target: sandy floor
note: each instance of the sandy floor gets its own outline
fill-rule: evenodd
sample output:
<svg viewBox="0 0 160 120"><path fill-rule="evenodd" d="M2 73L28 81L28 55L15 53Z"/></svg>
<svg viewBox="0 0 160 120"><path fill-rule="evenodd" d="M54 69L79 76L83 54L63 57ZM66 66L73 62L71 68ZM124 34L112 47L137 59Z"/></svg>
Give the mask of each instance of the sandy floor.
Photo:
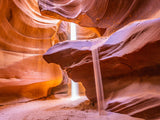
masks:
<svg viewBox="0 0 160 120"><path fill-rule="evenodd" d="M53 99L47 100L40 100L24 103L18 103L13 105L9 105L1 106L0 109L0 120L139 120L141 119L130 117L130 116L114 113L108 112L106 116L99 116L98 111L93 107L86 107L87 101L86 102L87 98L86 97L82 97L78 100L73 101L69 99L71 98L66 98L54 100Z"/></svg>

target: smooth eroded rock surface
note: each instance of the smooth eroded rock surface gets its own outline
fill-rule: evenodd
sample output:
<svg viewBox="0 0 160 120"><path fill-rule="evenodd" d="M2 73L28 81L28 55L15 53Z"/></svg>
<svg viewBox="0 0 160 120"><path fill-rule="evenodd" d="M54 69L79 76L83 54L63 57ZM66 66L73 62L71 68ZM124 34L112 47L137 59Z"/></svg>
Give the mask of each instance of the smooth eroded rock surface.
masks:
<svg viewBox="0 0 160 120"><path fill-rule="evenodd" d="M12 100L21 101L19 98L30 99L36 99L41 97L45 97L51 94L52 88L57 86L61 84L64 76L59 66L55 64L49 64L41 57L47 50L49 48L60 41L64 41L70 39L70 23L63 21L47 17L40 14L40 12L37 0L31 0L27 1L21 0L1 0L0 3L0 64L0 105L7 101L7 103ZM94 28L85 28L77 25L77 39L89 39L98 37L101 34Z"/></svg>
<svg viewBox="0 0 160 120"><path fill-rule="evenodd" d="M105 43L98 48L99 52L100 64L101 68L103 83L105 97L106 99L110 98L110 104L108 109L112 111L118 112L135 116L147 119L156 118L160 117L159 111L160 109L160 101L159 97L160 83L160 53L160 19L154 19L152 20L138 21L130 24L114 33L109 38L105 37L90 40L76 41L67 41L59 43L50 48L43 56L46 61L50 63L54 63L59 64L62 68L66 70L70 78L77 82L82 82L86 90L87 97L91 100L96 100L96 96L94 80L93 67L91 53L92 45L96 44L97 45L103 42Z"/></svg>
<svg viewBox="0 0 160 120"><path fill-rule="evenodd" d="M121 28L131 22L136 20L140 20L152 18L156 18L160 17L159 12L160 1L158 0L117 0L67 0L51 0L39 0L38 2L42 14L50 17L55 18L61 19L67 21L72 21L79 24L79 25L87 27L93 27L98 28L98 30L104 34L103 31L107 30L106 31L105 35L108 35L115 32L117 30Z"/></svg>
<svg viewBox="0 0 160 120"><path fill-rule="evenodd" d="M49 95L48 94L48 89L52 87L56 86L60 84L62 80L62 74L59 66L54 64L49 65L43 60L42 55L48 48L52 46L51 42L52 40L52 36L56 33L57 27L59 20L57 20L45 17L40 14L37 2L36 0L29 1L17 0L1 0L0 3L0 105L11 100L15 100L19 101L18 98L24 98L35 99Z"/></svg>

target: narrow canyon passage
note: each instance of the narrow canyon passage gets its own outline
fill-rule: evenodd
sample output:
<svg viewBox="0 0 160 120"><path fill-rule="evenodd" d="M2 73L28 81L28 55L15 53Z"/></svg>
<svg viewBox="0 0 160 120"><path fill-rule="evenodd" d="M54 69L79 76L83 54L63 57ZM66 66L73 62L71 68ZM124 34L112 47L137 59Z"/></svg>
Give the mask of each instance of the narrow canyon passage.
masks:
<svg viewBox="0 0 160 120"><path fill-rule="evenodd" d="M160 53L160 0L0 0L0 120L91 120L105 119L114 120L120 119L125 120L136 120L141 119L152 120L156 120L160 119ZM80 96L76 100L70 99L74 92ZM100 87L96 87L95 80L102 80ZM102 115L98 110L97 102L99 104L99 111L103 109L106 115ZM96 49L96 57L92 56L94 46ZM101 93L98 98L96 93L97 88L102 88L97 93ZM72 82L79 86L74 89ZM72 23L77 30L71 28ZM70 36L75 32L74 38Z"/></svg>

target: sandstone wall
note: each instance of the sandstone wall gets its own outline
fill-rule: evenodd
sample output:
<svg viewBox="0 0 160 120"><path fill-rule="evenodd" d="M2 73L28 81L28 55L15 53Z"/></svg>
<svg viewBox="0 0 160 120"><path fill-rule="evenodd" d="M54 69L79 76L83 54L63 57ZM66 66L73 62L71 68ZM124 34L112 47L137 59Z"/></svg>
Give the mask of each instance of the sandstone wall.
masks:
<svg viewBox="0 0 160 120"><path fill-rule="evenodd" d="M78 40L73 42L71 41L67 41L57 44L49 49L44 55L44 59L49 63L55 63L60 65L62 69L66 70L70 78L78 82L82 82L86 90L86 94L89 99L96 102L96 93L94 81L93 63L92 62L91 50L93 45L97 46L101 44L98 48L99 51L100 63L102 74L104 93L106 100L109 99L106 103L110 105L105 109L112 111L130 115L146 119L159 119L160 103L159 95L160 85L159 80L160 82L160 58L159 54L160 48L160 6L160 0L91 0L63 0L61 1L39 0L39 4L41 12L44 15L57 18L68 21L72 21L83 26L89 27L93 27L103 36L95 39L82 41Z"/></svg>
<svg viewBox="0 0 160 120"><path fill-rule="evenodd" d="M62 74L59 66L55 64L48 65L42 58L42 54L51 46L52 36L56 33L59 20L55 20L42 16L39 11L38 5L36 0L22 1L24 0L1 0L0 3L0 101L1 103L11 101L9 100L14 100L18 101L19 98L30 99L34 99L46 96L48 95L48 89L52 87L56 86L60 84L62 80Z"/></svg>

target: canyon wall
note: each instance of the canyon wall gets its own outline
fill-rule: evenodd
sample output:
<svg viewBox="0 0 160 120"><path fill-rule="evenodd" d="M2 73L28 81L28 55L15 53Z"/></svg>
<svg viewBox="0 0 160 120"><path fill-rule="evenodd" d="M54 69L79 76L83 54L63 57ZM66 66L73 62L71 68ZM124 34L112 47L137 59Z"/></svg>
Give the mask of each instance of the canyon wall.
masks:
<svg viewBox="0 0 160 120"><path fill-rule="evenodd" d="M98 48L99 54L100 64L102 76L104 91L105 100L110 99L105 103L109 105L108 110L115 112L117 112L147 119L156 118L156 119L160 117L159 111L160 107L159 91L160 89L160 53L159 55L160 49L160 19L154 19L152 20L147 20L139 22L135 22L121 29L114 33L109 37L103 37L90 40L65 41L65 42L58 43L49 49L44 55L44 59L49 63L55 63L60 65L62 69L66 70L69 77L73 80L77 82L81 82L85 88L86 92L86 96L92 101L96 101L96 92L95 87L92 56L91 53L93 45L101 44L102 40L106 42Z"/></svg>
<svg viewBox="0 0 160 120"><path fill-rule="evenodd" d="M82 26L89 27L93 27L104 37L88 40L67 41L59 43L50 48L43 56L48 63L54 63L58 64L67 71L68 76L77 82L82 82L86 90L87 97L92 101L96 101L96 93L94 81L94 76L92 58L91 52L93 45L98 46L101 70L102 75L105 99L106 99L106 104L109 104L106 109L110 111L117 112L146 119L159 119L160 101L159 97L160 83L159 84L160 76L159 68L160 64L160 54L159 56L160 48L160 7L160 0L145 0L147 1L139 0L118 0L120 1L112 0L92 0L94 1L86 0L78 1L74 0L50 1L39 0L39 4L41 12L44 15L53 18L55 17L64 20L74 22Z"/></svg>
<svg viewBox="0 0 160 120"><path fill-rule="evenodd" d="M11 100L15 102L21 102L41 98L57 92L52 89L59 89L63 88L62 83L65 83L65 75L62 69L66 70L67 73L70 78L77 82L82 82L85 88L87 97L92 101L96 101L96 95L94 81L93 64L91 54L92 46L95 45L102 44L98 47L102 74L105 99L110 99L105 103L109 103L107 110L117 112L147 119L158 119L160 115L158 111L160 110L159 99L159 84L160 74L159 70L160 62L160 58L159 54L160 50L159 42L160 34L160 7L160 0L153 0L103 0L53 0L30 0L26 1L20 0L1 0L0 3L0 59L0 104L9 104ZM77 23L77 41L69 41L70 37L70 26L68 22L73 22Z"/></svg>
<svg viewBox="0 0 160 120"><path fill-rule="evenodd" d="M85 27L93 27L97 28L102 35L109 35L113 33L124 26L133 21L141 20L143 19L158 18L160 13L159 12L159 4L160 6L159 0L117 0L66 0L53 0L55 1L47 0L39 0L38 3L42 14L49 17L61 19L67 21L71 21Z"/></svg>
<svg viewBox="0 0 160 120"><path fill-rule="evenodd" d="M6 104L14 102L19 102L31 100L49 96L51 94L53 94L60 89L64 87L63 85L57 89L56 85L57 86L64 83L66 84L66 79L64 82L64 74L58 64L48 64L41 56L53 45L59 42L71 39L70 38L70 23L41 15L38 4L38 0L30 0L26 1L22 0L1 0L0 3L0 64L0 104ZM101 34L94 28L85 28L77 25L77 39L89 39L98 37ZM66 92L69 89L65 89Z"/></svg>
<svg viewBox="0 0 160 120"><path fill-rule="evenodd" d="M48 48L52 46L51 42L52 40L52 36L56 33L58 24L59 24L59 20L52 19L42 16L39 11L38 5L36 0L29 1L17 0L1 0L0 3L0 62L0 104L7 103L11 100L20 101L19 98L23 98L25 101L29 99L35 99L49 95L48 90L50 88L56 86L60 84L62 80L62 75L61 70L59 66L55 64L51 64L49 65L42 59L42 55Z"/></svg>

